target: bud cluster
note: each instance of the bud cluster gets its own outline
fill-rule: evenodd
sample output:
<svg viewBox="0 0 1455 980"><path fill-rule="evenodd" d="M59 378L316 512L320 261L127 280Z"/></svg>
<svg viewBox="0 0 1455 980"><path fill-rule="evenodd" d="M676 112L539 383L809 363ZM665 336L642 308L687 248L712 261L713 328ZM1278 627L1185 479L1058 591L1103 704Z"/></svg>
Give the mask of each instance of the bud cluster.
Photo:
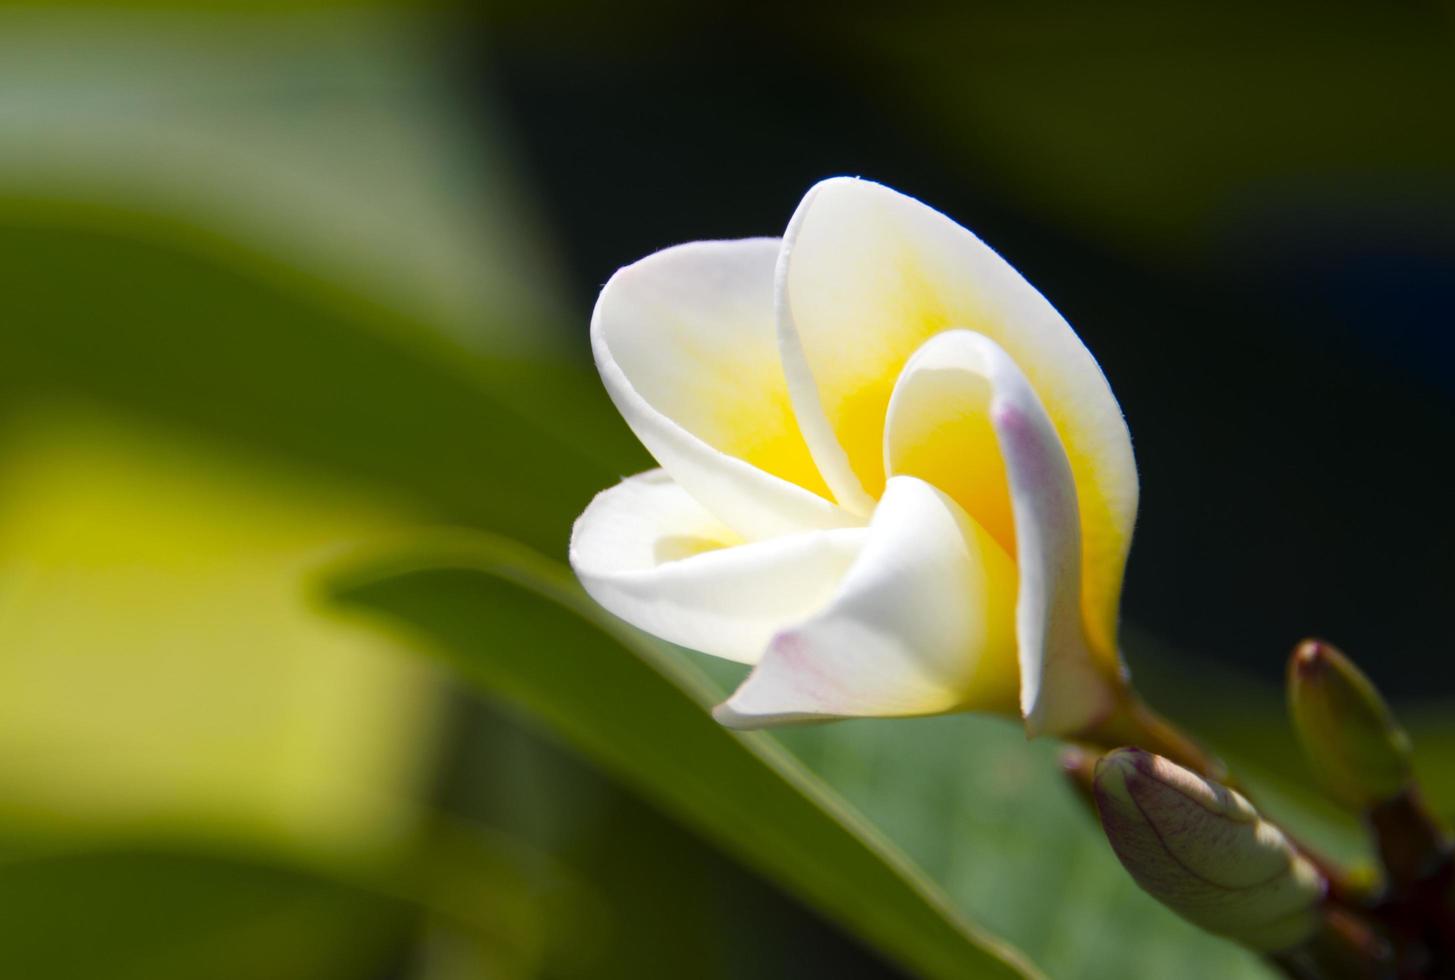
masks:
<svg viewBox="0 0 1455 980"><path fill-rule="evenodd" d="M1299 645L1288 664L1290 714L1314 772L1332 797L1365 820L1381 860L1381 885L1355 889L1349 876L1299 845L1236 790L1225 784L1222 766L1200 751L1182 753L1177 762L1138 746L1140 733L1122 728L1106 730L1131 743L1094 759L1081 748L1068 753L1065 770L1090 797L1115 854L1142 889L1190 922L1269 956L1286 974L1311 980L1455 977L1455 862L1447 833L1421 803L1411 761L1411 743L1370 681L1337 649L1312 639ZM1145 743L1163 751L1170 744L1161 730L1149 727Z"/></svg>

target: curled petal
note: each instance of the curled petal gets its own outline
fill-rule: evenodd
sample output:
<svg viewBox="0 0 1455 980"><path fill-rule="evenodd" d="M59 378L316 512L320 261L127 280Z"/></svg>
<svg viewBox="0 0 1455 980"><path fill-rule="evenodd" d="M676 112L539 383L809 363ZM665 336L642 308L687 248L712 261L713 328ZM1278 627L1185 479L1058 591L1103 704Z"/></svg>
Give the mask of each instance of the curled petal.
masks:
<svg viewBox="0 0 1455 980"><path fill-rule="evenodd" d="M919 477L950 493L1001 545L1016 554L1019 579L1016 616L1022 710L1030 733L1074 734L1105 713L1111 705L1111 682L1121 667L1116 657L1101 656L1088 644L1081 599L1081 531L1075 480L1063 446L1040 401L1016 363L988 337L966 330L951 330L931 338L911 357L893 392L887 414L884 454L888 472Z"/></svg>
<svg viewBox="0 0 1455 980"><path fill-rule="evenodd" d="M745 663L755 663L774 634L784 626L810 615L827 603L861 549L868 532L864 527L802 532L747 544L714 518L661 469L632 477L598 495L574 525L569 561L590 595L607 610L645 631L699 651Z"/></svg>
<svg viewBox="0 0 1455 980"><path fill-rule="evenodd" d="M1015 571L1010 557L949 497L917 478L891 478L872 520L861 552L842 580L836 595L821 611L775 635L754 672L715 714L726 726L752 728L797 721L866 716L910 716L965 708L1014 711L1016 684L1013 626Z"/></svg>
<svg viewBox="0 0 1455 980"><path fill-rule="evenodd" d="M773 276L780 243L775 238L693 243L664 250L618 271L603 288L594 311L591 334L596 363L612 399L642 443L682 487L722 521L747 538L761 538L805 529L845 526L856 521L832 504L794 419L778 354L773 311Z"/></svg>
<svg viewBox="0 0 1455 980"><path fill-rule="evenodd" d="M992 338L1021 367L1061 438L1074 476L1083 533L1082 592L1090 643L1105 655L1114 655L1120 588L1137 505L1138 487L1129 434L1116 401L1095 360L1057 311L1006 262L964 228L918 201L868 181L836 177L816 185L804 198L787 229L779 262L776 306L784 363L794 407L820 469L838 500L849 508L876 494L886 478L882 450L885 415L894 383L907 359L929 338L947 329L968 328Z"/></svg>

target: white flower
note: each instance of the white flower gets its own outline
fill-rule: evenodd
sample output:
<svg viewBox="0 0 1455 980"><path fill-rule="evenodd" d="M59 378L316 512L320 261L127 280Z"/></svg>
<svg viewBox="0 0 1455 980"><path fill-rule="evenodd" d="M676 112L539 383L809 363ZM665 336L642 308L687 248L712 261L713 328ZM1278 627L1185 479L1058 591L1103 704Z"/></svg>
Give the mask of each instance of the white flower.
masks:
<svg viewBox="0 0 1455 980"><path fill-rule="evenodd" d="M1122 681L1116 634L1118 603L1139 492L1130 439L1116 400L1092 356L1052 305L987 246L941 213L878 184L837 177L816 185L802 200L782 239L700 242L666 249L617 272L604 287L593 315L592 340L597 365L615 405L661 466L599 494L574 526L570 561L591 596L616 615L660 638L756 667L716 715L734 728L856 716L906 716L962 710L1021 711L1031 732L1074 733L1106 714Z"/></svg>

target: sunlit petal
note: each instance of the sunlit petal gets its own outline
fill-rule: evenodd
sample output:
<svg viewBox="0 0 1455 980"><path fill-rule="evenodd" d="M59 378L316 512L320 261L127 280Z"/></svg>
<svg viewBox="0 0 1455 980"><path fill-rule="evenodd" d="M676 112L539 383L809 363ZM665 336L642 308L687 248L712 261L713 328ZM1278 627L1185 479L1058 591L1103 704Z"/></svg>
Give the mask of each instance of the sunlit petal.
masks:
<svg viewBox="0 0 1455 980"><path fill-rule="evenodd" d="M890 480L869 527L867 540L831 602L815 615L776 634L753 673L715 714L725 725L746 728L825 718L922 715L966 708L1014 711L1017 685L1014 640L1015 569L1011 558L950 498L919 479L900 477Z"/></svg>
<svg viewBox="0 0 1455 980"><path fill-rule="evenodd" d="M598 495L574 525L570 561L589 594L606 609L646 632L697 650L744 663L756 662L776 632L825 606L859 552L868 533L864 527L805 532L749 543L714 518L661 469L630 478Z"/></svg>
<svg viewBox="0 0 1455 980"><path fill-rule="evenodd" d="M836 177L810 189L788 227L779 266L777 306L780 335L794 406L819 466L835 495L848 506L877 493L885 478L882 444L886 410L897 377L910 355L932 336L946 329L968 328L994 339L1024 371L1061 438L1074 477L1081 516L1083 595L1090 641L1103 655L1114 656L1120 587L1137 504L1138 487L1129 436L1118 406L1095 360L1056 310L1008 264L963 227L917 201L872 182Z"/></svg>
<svg viewBox="0 0 1455 980"><path fill-rule="evenodd" d="M694 243L664 250L618 271L603 288L593 316L592 341L597 364L610 395L639 439L681 486L726 524L751 539L854 522L831 503L793 416L778 352L773 313L773 279L779 244L775 238Z"/></svg>
<svg viewBox="0 0 1455 980"><path fill-rule="evenodd" d="M889 472L910 474L933 482L951 495L1002 544L1014 549L1018 565L1017 632L1021 678L1021 706L1030 732L1074 733L1109 708L1110 684L1120 667L1118 660L1100 657L1088 643L1080 597L1081 539L1076 487L1064 449L1035 392L1015 362L989 338L967 330L951 330L930 339L910 358L890 400L884 450Z"/></svg>

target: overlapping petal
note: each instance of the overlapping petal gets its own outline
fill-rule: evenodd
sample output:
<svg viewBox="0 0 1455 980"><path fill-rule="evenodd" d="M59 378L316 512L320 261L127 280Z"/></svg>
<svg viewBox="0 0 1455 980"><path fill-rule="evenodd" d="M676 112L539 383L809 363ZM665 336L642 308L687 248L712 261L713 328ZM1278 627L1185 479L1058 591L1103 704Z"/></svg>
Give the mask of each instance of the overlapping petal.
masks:
<svg viewBox="0 0 1455 980"><path fill-rule="evenodd" d="M662 251L618 272L602 291L592 323L593 350L609 393L637 435L664 467L599 494L573 531L571 561L591 594L614 613L660 637L757 667L717 714L728 725L748 727L822 718L911 715L966 709L1021 712L1031 733L1075 734L1104 716L1122 684L1116 634L1121 583L1139 493L1130 442L1118 405L1093 358L1051 304L975 236L921 203L871 182L838 177L812 188L782 239L694 243Z"/></svg>
<svg viewBox="0 0 1455 980"><path fill-rule="evenodd" d="M1014 711L1017 686L1013 610L1016 584L1014 563L998 544L948 496L913 476L890 479L868 528L867 539L832 600L814 615L776 634L752 674L715 714L726 725L743 728L829 718L924 715L965 708Z"/></svg>
<svg viewBox="0 0 1455 980"><path fill-rule="evenodd" d="M780 244L776 238L694 243L666 249L618 271L603 288L593 316L592 343L597 365L611 397L639 439L676 481L721 521L748 538L763 538L810 528L845 526L857 521L832 504L794 418L779 357L773 311L773 279Z"/></svg>
<svg viewBox="0 0 1455 980"><path fill-rule="evenodd" d="M611 613L654 635L706 653L745 663L755 663L775 633L827 605L869 535L864 527L806 531L749 543L716 519L660 469L629 478L598 495L574 525L570 551L571 564L590 595Z"/></svg>
<svg viewBox="0 0 1455 980"><path fill-rule="evenodd" d="M1081 600L1081 531L1076 484L1061 440L1025 375L1004 350L986 336L968 330L951 330L932 337L911 357L895 387L888 406L883 449L886 471L925 479L950 495L1017 559L1016 630L1020 669L1020 704L1029 732L1075 733L1110 708L1110 680L1121 667L1113 651L1111 659L1094 651L1088 641Z"/></svg>
<svg viewBox="0 0 1455 980"><path fill-rule="evenodd" d="M778 265L777 306L780 342L793 405L821 472L837 499L846 507L861 508L880 491L885 479L882 445L886 411L896 378L912 353L931 337L947 329L968 328L994 339L1024 371L1063 443L1076 486L1082 533L1082 597L1091 644L1105 655L1114 655L1120 587L1136 509L1138 486L1129 436L1118 406L1095 360L1057 311L1007 263L972 234L932 208L880 185L848 177L820 182L805 196L788 227Z"/></svg>

